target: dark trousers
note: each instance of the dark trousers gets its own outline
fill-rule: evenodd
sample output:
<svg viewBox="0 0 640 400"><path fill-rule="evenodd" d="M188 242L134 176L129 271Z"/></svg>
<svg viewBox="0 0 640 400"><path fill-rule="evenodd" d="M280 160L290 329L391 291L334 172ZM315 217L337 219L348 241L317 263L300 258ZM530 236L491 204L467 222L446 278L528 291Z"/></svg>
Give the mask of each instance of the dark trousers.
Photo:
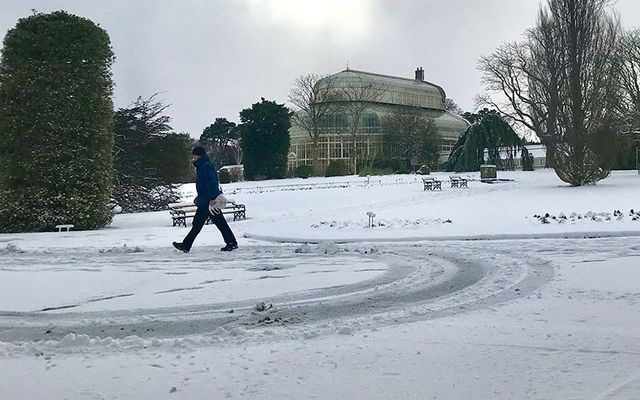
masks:
<svg viewBox="0 0 640 400"><path fill-rule="evenodd" d="M207 207L198 207L193 220L192 228L183 241L183 246L188 250L190 250L196 237L200 232L209 217L212 217L212 220L221 233L226 244L237 244L236 239L223 215L224 214L212 214Z"/></svg>

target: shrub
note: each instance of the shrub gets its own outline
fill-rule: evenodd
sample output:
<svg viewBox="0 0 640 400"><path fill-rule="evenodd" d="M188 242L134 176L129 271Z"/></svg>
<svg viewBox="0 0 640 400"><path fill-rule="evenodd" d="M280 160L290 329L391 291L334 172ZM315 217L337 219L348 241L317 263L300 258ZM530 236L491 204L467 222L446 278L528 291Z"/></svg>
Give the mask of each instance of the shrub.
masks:
<svg viewBox="0 0 640 400"><path fill-rule="evenodd" d="M345 160L332 160L329 164L326 170L325 175L327 177L338 176L342 176L347 175L348 169Z"/></svg>
<svg viewBox="0 0 640 400"><path fill-rule="evenodd" d="M226 170L222 170L220 171L219 172L219 182L222 183L231 183L232 181L232 177L230 172Z"/></svg>
<svg viewBox="0 0 640 400"><path fill-rule="evenodd" d="M231 181L234 182L238 182L243 180L243 170L241 169L235 169L235 168L230 171Z"/></svg>
<svg viewBox="0 0 640 400"><path fill-rule="evenodd" d="M360 170L359 175L359 176L364 177L369 175L373 176L374 175L390 175L394 173L394 171L390 168L365 167Z"/></svg>
<svg viewBox="0 0 640 400"><path fill-rule="evenodd" d="M296 167L294 171L294 176L300 178L307 178L313 175L313 167L310 165L301 165L297 167Z"/></svg>

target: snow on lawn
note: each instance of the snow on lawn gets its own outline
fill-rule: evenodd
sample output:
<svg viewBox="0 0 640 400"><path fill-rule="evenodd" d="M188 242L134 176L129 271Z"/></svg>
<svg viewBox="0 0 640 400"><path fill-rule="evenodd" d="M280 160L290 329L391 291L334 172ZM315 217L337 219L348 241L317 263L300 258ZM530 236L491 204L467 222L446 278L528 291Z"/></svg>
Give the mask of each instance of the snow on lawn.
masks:
<svg viewBox="0 0 640 400"><path fill-rule="evenodd" d="M223 188L227 196L246 205L248 220L229 222L240 242L239 250L221 254L222 239L214 226L206 226L189 254L178 253L169 244L187 234L184 227L172 227L168 212L117 215L109 228L95 232L0 234L0 397L10 399L217 399L388 398L481 399L637 399L640 392L640 221L635 215L640 206L640 178L636 172L618 172L594 186L569 189L550 170L531 172L499 172L499 177L514 180L490 185L471 180L468 189L454 189L444 182L442 191L423 192L420 176L314 178L227 184ZM183 186L185 201L193 196L193 185ZM374 227L367 227L367 211L375 212ZM435 177L447 181L447 173L435 173ZM276 243L286 239L299 244Z"/></svg>
<svg viewBox="0 0 640 400"><path fill-rule="evenodd" d="M422 238L468 238L473 236L528 235L542 236L570 232L605 232L640 231L640 179L635 171L614 172L612 176L596 185L572 188L561 182L550 169L532 172L500 172L499 178L514 180L492 184L480 183L477 174L469 175L469 188L449 188L447 173L435 173L431 175L444 181L442 191L424 191L420 175L373 177L366 186L367 178L352 178L352 187L343 188L330 186L315 190L292 186L277 189L257 188L255 182L227 185L226 192L237 201L247 205L250 220L242 224L243 231L253 237L274 238L282 237L298 241ZM548 213L552 216L579 214L580 220L576 217L562 221L549 218L549 224L542 223L536 215L543 216ZM367 211L375 212L374 228L368 228ZM613 216L615 211L621 211L621 217ZM304 180L298 180L293 183L301 185ZM315 181L309 178L309 188Z"/></svg>

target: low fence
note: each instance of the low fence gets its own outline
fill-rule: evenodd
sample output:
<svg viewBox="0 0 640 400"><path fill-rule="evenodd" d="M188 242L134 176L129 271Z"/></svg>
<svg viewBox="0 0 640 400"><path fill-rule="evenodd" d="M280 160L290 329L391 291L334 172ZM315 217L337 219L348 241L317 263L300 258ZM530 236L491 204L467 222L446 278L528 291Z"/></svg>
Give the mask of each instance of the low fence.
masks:
<svg viewBox="0 0 640 400"><path fill-rule="evenodd" d="M309 190L324 189L351 188L361 188L368 187L387 186L409 184L414 184L418 182L419 177L403 177L390 180L363 178L356 180L310 183L289 184L279 185L271 185L244 187L239 187L232 189L227 187L224 192L232 195L241 193L246 194L285 191Z"/></svg>

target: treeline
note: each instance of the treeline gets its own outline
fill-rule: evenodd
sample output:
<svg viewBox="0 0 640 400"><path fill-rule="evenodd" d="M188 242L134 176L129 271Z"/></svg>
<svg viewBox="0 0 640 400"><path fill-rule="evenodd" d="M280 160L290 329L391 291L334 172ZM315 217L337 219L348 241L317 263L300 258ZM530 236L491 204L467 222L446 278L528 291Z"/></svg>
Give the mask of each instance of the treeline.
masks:
<svg viewBox="0 0 640 400"><path fill-rule="evenodd" d="M290 143L289 130L291 126L291 112L285 105L261 98L260 102L256 103L240 112L240 124L236 125L225 118L217 118L213 124L204 129L199 141L213 157L216 166L243 164L244 169L244 178L248 180L276 179L287 177L287 155Z"/></svg>
<svg viewBox="0 0 640 400"><path fill-rule="evenodd" d="M148 99L138 98L131 107L115 111L114 177L113 202L127 212L152 211L166 209L167 204L180 199L179 184L194 181L191 150L198 143L205 147L217 169L223 166L243 164L244 170L243 179L254 180L285 178L287 174L287 154L289 146L290 111L282 104L264 99L241 111L239 125L221 117L215 119L214 123L205 128L198 140L193 139L186 133L175 133L170 126L170 117L164 114L167 107L155 95ZM221 171L220 182L225 183L240 179L240 176Z"/></svg>

